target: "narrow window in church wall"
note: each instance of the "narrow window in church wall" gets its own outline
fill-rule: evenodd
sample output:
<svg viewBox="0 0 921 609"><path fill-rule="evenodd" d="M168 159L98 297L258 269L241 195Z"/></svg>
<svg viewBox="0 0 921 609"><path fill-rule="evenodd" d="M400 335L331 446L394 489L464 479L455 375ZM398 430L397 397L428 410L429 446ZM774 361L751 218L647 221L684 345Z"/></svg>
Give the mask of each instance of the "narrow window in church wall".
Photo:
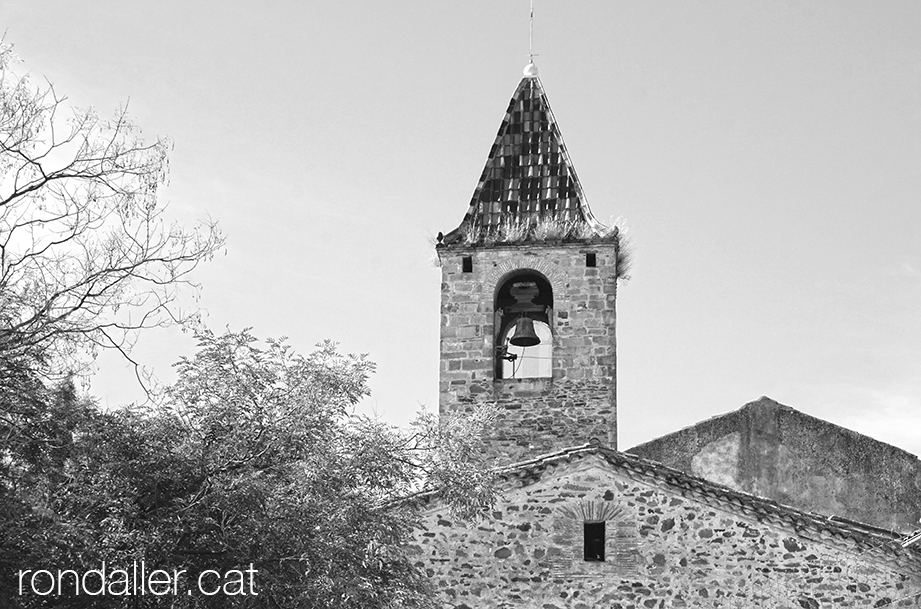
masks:
<svg viewBox="0 0 921 609"><path fill-rule="evenodd" d="M584 522L584 561L605 561L605 521L599 522Z"/></svg>
<svg viewBox="0 0 921 609"><path fill-rule="evenodd" d="M472 273L473 269L472 257L468 256L462 257L462 273Z"/></svg>

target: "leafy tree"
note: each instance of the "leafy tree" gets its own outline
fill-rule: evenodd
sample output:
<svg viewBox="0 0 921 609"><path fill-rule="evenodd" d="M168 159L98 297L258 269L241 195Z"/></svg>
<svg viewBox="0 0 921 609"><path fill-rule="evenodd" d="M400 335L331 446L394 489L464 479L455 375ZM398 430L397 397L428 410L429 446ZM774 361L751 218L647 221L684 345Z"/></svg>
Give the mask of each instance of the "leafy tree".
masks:
<svg viewBox="0 0 921 609"><path fill-rule="evenodd" d="M185 320L175 306L179 288L189 283L189 273L223 243L213 223L189 231L166 223L156 192L166 179L168 140L144 143L122 108L108 121L90 111L70 110L51 85L36 87L13 69L15 58L9 46L0 43L0 607L182 607L362 608L427 606L426 582L400 550L414 519L398 500L415 491L440 487L460 512L470 514L491 501L490 475L480 462L477 437L491 413L479 411L467 421L441 425L434 417L422 415L409 433L355 414L354 406L367 392L367 376L374 367L362 357L341 356L328 342L307 357L296 354L281 340L261 348L251 333L201 334L198 354L177 363L179 378L150 409L100 412L92 402L78 396L67 374L80 371L101 347L120 350L126 356L139 329ZM18 594L18 570L98 569L104 560L113 569L143 560L149 569L186 569L188 590L203 571L256 569L256 595L103 596Z"/></svg>
<svg viewBox="0 0 921 609"><path fill-rule="evenodd" d="M368 392L366 380L373 367L364 357L339 356L330 342L306 357L293 353L284 342L269 340L262 350L249 332L202 335L199 354L178 364L179 380L168 392L169 407L187 431L183 452L198 460L197 489L181 508L195 515L179 550L227 566L252 562L259 567L266 595L282 607L396 607L424 603L425 584L397 548L411 528L413 514L393 502L421 488L447 485L457 510L470 514L492 499L489 473L479 459L478 438L491 413L484 411L462 424L442 428L434 418L422 415L409 434L352 412L354 405Z"/></svg>
<svg viewBox="0 0 921 609"><path fill-rule="evenodd" d="M168 389L159 408L151 413L100 413L89 407L79 409L66 391L56 399L68 402L69 418L51 417L45 435L62 440L37 444L34 452L22 442L13 458L17 472L6 470L5 488L17 498L16 514L0 530L10 542L0 550L22 564L85 569L144 560L149 568L186 569L190 586L206 568L218 571L256 569L255 595L180 596L131 598L73 597L54 599L59 607L309 607L339 609L429 606L427 581L400 550L414 523L414 513L397 500L417 490L443 487L457 511L470 515L492 501L491 476L479 457L478 436L492 414L481 410L465 423L439 424L434 417L422 415L408 433L354 413L354 404L368 392L366 380L374 366L363 357L341 356L328 342L306 357L296 354L282 341L268 340L263 348L249 332L201 335L198 354L177 363L178 381ZM4 599L26 607L45 606L33 595Z"/></svg>
<svg viewBox="0 0 921 609"><path fill-rule="evenodd" d="M83 369L99 348L114 348L127 355L138 329L184 320L174 306L179 288L188 283L188 274L223 242L216 226L207 223L190 231L166 223L156 193L167 177L169 140L161 139L145 144L123 107L110 119L102 119L91 110L72 110L50 84L36 86L15 71L17 60L10 46L0 41L0 564L4 595L13 589L6 580L14 566L87 565L114 543L113 533L99 517L103 509L115 514L128 489L146 489L147 481L130 479L131 466L162 463L160 456L107 450L116 438L129 438L124 450L151 445L148 421L126 413L103 415L77 397L69 380L56 388L49 381ZM110 530L105 541L98 538L101 530ZM92 473L93 485L82 484Z"/></svg>
<svg viewBox="0 0 921 609"><path fill-rule="evenodd" d="M14 69L17 59L10 46L0 41L0 377L8 368L26 365L45 373L70 373L100 348L116 348L127 354L138 329L180 321L185 317L174 308L178 289L189 282L188 273L217 250L223 241L215 225L208 222L190 231L166 222L156 193L167 177L170 142L162 137L145 144L123 106L111 119L100 118L93 110L71 109L51 85L34 86L28 77L18 75Z"/></svg>

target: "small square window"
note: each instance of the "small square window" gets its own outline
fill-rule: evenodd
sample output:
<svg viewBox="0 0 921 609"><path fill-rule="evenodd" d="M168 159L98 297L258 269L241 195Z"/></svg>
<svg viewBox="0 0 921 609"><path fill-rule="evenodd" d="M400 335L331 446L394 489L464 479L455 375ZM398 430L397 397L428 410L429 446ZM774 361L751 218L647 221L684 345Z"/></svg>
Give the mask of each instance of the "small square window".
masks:
<svg viewBox="0 0 921 609"><path fill-rule="evenodd" d="M595 253L586 253L586 267L596 267L597 264L596 255Z"/></svg>
<svg viewBox="0 0 921 609"><path fill-rule="evenodd" d="M584 522L584 561L604 561L605 539L605 522Z"/></svg>

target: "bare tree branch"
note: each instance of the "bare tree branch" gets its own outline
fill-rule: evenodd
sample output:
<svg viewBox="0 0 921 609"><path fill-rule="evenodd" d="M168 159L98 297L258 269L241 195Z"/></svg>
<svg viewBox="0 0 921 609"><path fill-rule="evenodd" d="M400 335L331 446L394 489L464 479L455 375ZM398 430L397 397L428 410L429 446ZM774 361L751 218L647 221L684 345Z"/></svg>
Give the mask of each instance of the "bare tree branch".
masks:
<svg viewBox="0 0 921 609"><path fill-rule="evenodd" d="M170 141L164 137L146 143L122 106L110 119L102 119L92 110L71 109L50 84L36 86L13 70L16 58L10 46L0 41L0 358L29 358L42 364L44 374L78 373L103 348L115 349L127 357L139 329L182 323L189 317L175 307L181 287L198 288L188 277L200 262L209 259L224 241L215 223L208 220L189 230L167 221L157 195L167 179Z"/></svg>

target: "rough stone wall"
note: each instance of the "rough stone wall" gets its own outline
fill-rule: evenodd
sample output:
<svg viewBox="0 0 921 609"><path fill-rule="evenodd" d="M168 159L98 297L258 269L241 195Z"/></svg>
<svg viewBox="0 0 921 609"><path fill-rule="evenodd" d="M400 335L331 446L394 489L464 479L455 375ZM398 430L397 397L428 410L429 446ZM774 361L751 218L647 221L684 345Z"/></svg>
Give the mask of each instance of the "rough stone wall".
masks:
<svg viewBox="0 0 921 609"><path fill-rule="evenodd" d="M921 511L921 461L910 453L779 404L768 398L762 398L736 411L697 424L625 451L736 489L815 513L846 518L892 530L907 532L917 529Z"/></svg>
<svg viewBox="0 0 921 609"><path fill-rule="evenodd" d="M801 608L920 606L921 582L908 571L871 558L858 548L847 550L779 528L610 471L602 461L588 458L578 467L570 465L531 484L508 491L488 517L478 522L455 522L447 512L436 507L422 513L422 524L407 551L429 576L445 609L514 608L542 609L732 607ZM586 518L606 521L606 561L586 563L582 556L582 527Z"/></svg>
<svg viewBox="0 0 921 609"><path fill-rule="evenodd" d="M499 463L508 463L596 438L616 448L616 344L615 340L616 246L612 243L590 244L538 244L468 248L455 247L439 249L442 271L440 400L441 417L464 412L480 402L497 403L500 412L494 433L485 439L488 449ZM553 316L550 323L553 336L552 378L543 379L494 379L494 300L497 287L512 272L524 269L536 270L549 280L553 293ZM586 267L586 253L596 253L597 267ZM472 257L472 272L463 273L462 258Z"/></svg>

